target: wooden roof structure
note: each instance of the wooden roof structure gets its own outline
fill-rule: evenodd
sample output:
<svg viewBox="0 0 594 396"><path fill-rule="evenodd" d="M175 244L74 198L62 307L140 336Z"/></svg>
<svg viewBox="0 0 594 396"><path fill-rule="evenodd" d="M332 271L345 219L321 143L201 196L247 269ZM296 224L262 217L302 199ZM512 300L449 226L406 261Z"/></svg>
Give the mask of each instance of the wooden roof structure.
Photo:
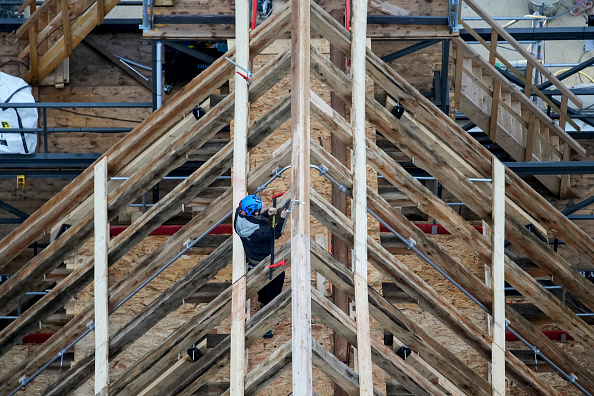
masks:
<svg viewBox="0 0 594 396"><path fill-rule="evenodd" d="M589 351L594 350L594 330L504 253L503 247L482 234L414 178L364 134L368 123L456 196L485 222L505 231L505 237L528 253L533 262L589 309L594 311L594 286L524 226L530 223L566 242L594 264L594 241L508 168L497 176L498 160L370 50L365 45L366 2L358 1L351 33L314 2L293 0L255 30L242 33L249 46L225 54L242 65L261 52L283 33L290 29L292 44L251 76L249 86L224 57L219 59L97 161L106 163L108 176L127 176L126 182L106 181L106 221L111 220L235 118L236 137L107 245L105 264L111 265L234 165L233 186L138 264L125 278L113 284L102 298L110 311L123 302L130 292L175 256L188 240L205 233L220 220L227 217L241 197L263 183L276 168L292 164L291 195L297 202L291 215L291 239L276 250L275 257L291 267L292 285L256 315L245 320L245 300L269 282L267 259L246 274L238 239L229 238L109 337L109 359L113 359L196 292L231 261L234 265L233 284L102 390L109 395L194 395L222 368L231 365L231 386L220 395L254 395L292 367L294 395L313 395L311 370L314 365L350 394L381 395L373 383L372 362L413 395L444 395L454 392L470 395L498 394L499 390L366 283L368 262L493 365L493 370L502 373L532 395L557 395L553 387L509 351L503 351L503 362L493 357L499 342L367 233L367 209L375 213L392 229L415 242L415 249L438 264L442 271L490 312L498 313L495 326L510 327L585 389L594 391L594 371L564 352L511 306L502 305L502 289L496 293L467 268L423 233L366 184L366 166L370 166L461 241L485 264L499 259L507 282ZM0 243L0 270L42 233L68 220L72 226L0 287L0 314L11 313L22 290L45 287L44 275L94 236L94 170L92 166ZM93 258L80 266L0 333L0 354L6 354L22 337L92 282L95 263ZM8 394L85 332L94 316L94 305L89 305L45 343L38 353L0 376L0 394ZM245 375L243 369L244 348L257 342L268 329L287 315L292 315L293 338ZM311 314L323 318L326 324L357 348L358 372L345 365L311 336ZM353 215L345 215L319 194L309 180L310 164L321 166L352 195ZM95 374L96 355L91 352L44 390L43 395L68 395ZM312 116L353 150L353 165L349 169L324 148L312 143L308 125ZM347 267L311 238L309 225L313 216L353 250L353 268ZM230 315L233 319L232 333L195 363L179 355ZM351 318L311 286L310 269L315 269L357 303L356 318ZM242 108L259 98L286 76L291 77L291 92L250 125ZM251 170L246 167L246 154L290 118L292 137ZM418 354L412 360L403 359L369 332L370 316ZM348 76L310 44L310 27L353 62ZM237 89L197 121L191 114L192 108L235 75ZM311 90L311 78L324 84L353 109L350 122ZM380 86L406 110L399 119L364 90L366 76ZM418 360L450 385L433 382L414 365ZM495 181L504 185L505 197L494 205ZM459 41L455 56L474 57ZM503 128L496 115L490 125L498 134ZM477 184L469 178L485 178L493 181ZM506 88L502 82L492 81L502 93ZM539 112L526 104L521 112ZM459 98L470 106L469 94Z"/></svg>

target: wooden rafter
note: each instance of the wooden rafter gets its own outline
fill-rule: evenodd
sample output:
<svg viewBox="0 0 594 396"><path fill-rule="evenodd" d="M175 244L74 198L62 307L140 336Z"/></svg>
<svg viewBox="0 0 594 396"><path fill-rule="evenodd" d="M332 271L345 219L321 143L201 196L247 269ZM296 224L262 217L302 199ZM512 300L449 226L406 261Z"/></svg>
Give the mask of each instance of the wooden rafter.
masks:
<svg viewBox="0 0 594 396"><path fill-rule="evenodd" d="M182 92L169 100L163 107L149 116L146 121L136 128L101 157L108 157L109 174L117 174L126 166L142 154L148 146L167 133L169 129L189 114L196 103L201 103L217 88L229 79L233 74L233 66L222 57L188 84ZM49 229L59 220L72 210L72 206L90 196L92 189L92 168L88 168L78 177L15 230L0 242L0 271L24 249L42 235L44 231ZM267 20L251 33L250 52L255 56L263 50L286 29L289 22L289 12L287 7L283 12L279 12L276 18ZM236 52L232 49L226 55L233 59ZM7 285L3 284L0 291Z"/></svg>
<svg viewBox="0 0 594 396"><path fill-rule="evenodd" d="M390 303L374 289L370 287L369 292L370 310L373 316L385 329L389 330L398 338L408 346L432 363L433 367L469 395L489 395L489 385L482 377L472 370L450 351L427 333L418 325ZM315 258L312 262L316 270L320 272L333 283L335 287L339 288L349 296L354 297L353 273L326 252L323 248L312 242L312 253Z"/></svg>
<svg viewBox="0 0 594 396"><path fill-rule="evenodd" d="M464 315L459 312L452 304L421 279L407 266L388 252L369 236L368 239L369 258L376 268L386 276L390 278L409 295L414 298L423 309L431 313L485 358L489 359L491 354L490 337L481 330ZM352 221L336 211L312 189L312 211L318 220L330 230L338 235L352 245L353 229ZM507 375L516 382L535 394L548 395L555 394L552 388L544 382L535 374L525 369L520 361L508 353L507 358Z"/></svg>
<svg viewBox="0 0 594 396"><path fill-rule="evenodd" d="M436 395L443 396L444 394L433 384L428 380L422 376L404 360L399 358L391 349L374 339L370 339L370 343L372 352L372 360L387 373L397 380L407 389L414 394L419 396ZM312 309L319 317L323 317L327 325L339 333L355 346L357 345L356 328L355 322L345 313L340 310L331 302L315 289L312 289Z"/></svg>
<svg viewBox="0 0 594 396"><path fill-rule="evenodd" d="M403 124L399 124L389 112L372 98L368 96L367 104L370 108L368 115L370 122L389 139L403 150L410 157L415 159L417 165L422 167L434 176L451 191L457 191L458 197L474 212L484 219L490 219L491 201L484 191L480 189L443 157L438 149L430 147L426 144L425 138L419 132L425 133L427 129L413 129ZM582 276L563 259L549 248L545 246L513 217L507 213L507 222L506 226L509 231L508 235L521 247L531 254L534 261L547 272L555 274L555 280L574 294L583 303L588 306L594 307L594 286ZM342 93L348 99L348 78L329 62L316 54L313 68L321 79L338 93ZM457 158L475 157L480 156L467 150ZM512 172L508 170L506 176L513 175L518 179L518 183L524 183L526 191L532 190ZM432 123L436 131L441 128L435 119ZM452 134L450 141L460 137L461 134ZM590 240L588 249L594 247L594 241ZM577 234L584 235L583 231L579 230ZM566 218L563 223L570 223ZM412 104L409 108L415 109ZM505 186L510 186L507 181Z"/></svg>
<svg viewBox="0 0 594 396"><path fill-rule="evenodd" d="M451 232L462 240L485 262L491 259L491 243L483 237L457 213L434 195L387 155L368 139L367 143L368 147L367 153L370 165L408 196L421 210L435 218ZM443 251L400 212L395 210L374 192L368 189L369 207L377 213L381 213L389 225L403 235L412 237L417 242L417 246L425 255L438 258L444 270L484 305L490 309L491 305L490 292L483 282L448 254ZM545 311L563 328L571 334L575 334L585 345L590 346L592 338L591 328L532 278L518 267L512 260L506 259L507 280ZM570 358L539 332L527 321L508 306L506 314L516 330L525 338L546 352L546 355L567 372L580 372L580 378L592 385L592 374L582 368L578 362ZM347 143L352 139L346 121L314 94L312 98L312 112L319 121ZM350 177L346 168L339 165L322 149L317 148L311 153L330 169L333 177L349 189Z"/></svg>
<svg viewBox="0 0 594 396"><path fill-rule="evenodd" d="M231 313L231 303L232 289L228 288L223 293L201 310L194 317L174 331L171 335L124 372L110 384L110 391L115 395L122 393L131 394L140 390L148 383L156 378L178 359L179 354L187 350L187 345L201 338ZM269 282L268 275L268 270L265 264L266 260L263 260L264 265L259 265L251 271L246 294L251 297L255 296L258 290ZM290 243L285 243L275 251L276 257L287 258L286 265L290 267Z"/></svg>

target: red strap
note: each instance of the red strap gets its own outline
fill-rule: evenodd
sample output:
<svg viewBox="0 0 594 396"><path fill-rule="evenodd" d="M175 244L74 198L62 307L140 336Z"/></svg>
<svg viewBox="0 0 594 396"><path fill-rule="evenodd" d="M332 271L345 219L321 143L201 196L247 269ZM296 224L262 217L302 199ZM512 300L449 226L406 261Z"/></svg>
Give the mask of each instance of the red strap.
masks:
<svg viewBox="0 0 594 396"><path fill-rule="evenodd" d="M269 265L268 269L274 268L280 266L285 266L285 259L283 259L283 260L271 265Z"/></svg>
<svg viewBox="0 0 594 396"><path fill-rule="evenodd" d="M285 194L285 192L281 192L283 193L276 194L272 196L272 199L277 198Z"/></svg>

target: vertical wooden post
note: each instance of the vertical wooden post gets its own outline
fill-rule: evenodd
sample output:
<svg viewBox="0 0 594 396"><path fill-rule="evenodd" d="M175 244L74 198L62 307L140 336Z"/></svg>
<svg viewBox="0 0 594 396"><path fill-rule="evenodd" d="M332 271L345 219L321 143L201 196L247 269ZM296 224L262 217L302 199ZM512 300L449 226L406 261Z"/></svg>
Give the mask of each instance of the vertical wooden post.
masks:
<svg viewBox="0 0 594 396"><path fill-rule="evenodd" d="M533 70L533 66L528 60L525 73L525 77L527 81L531 82L532 80ZM525 94L530 99L532 94L530 85L526 85L524 90Z"/></svg>
<svg viewBox="0 0 594 396"><path fill-rule="evenodd" d="M463 74L464 62L464 51L462 46L455 44L456 62L455 68L454 87L454 91L455 105L457 109L461 109L461 94L462 86L461 88ZM456 39L451 42L456 43Z"/></svg>
<svg viewBox="0 0 594 396"><path fill-rule="evenodd" d="M69 57L71 53L71 34L70 23L71 23L70 19L69 0L60 0L59 6L61 10L62 14L63 43L65 58Z"/></svg>
<svg viewBox="0 0 594 396"><path fill-rule="evenodd" d="M244 395L245 365L245 335L246 301L246 274L245 255L240 237L234 232L233 239L232 308L230 379L230 396L240 396ZM235 110L234 133L233 182L233 207L238 207L239 203L247 194L247 133L249 117L248 88L247 82L236 72L235 77ZM249 8L248 0L237 0L236 5L236 61L241 67L249 68L249 26L248 22Z"/></svg>
<svg viewBox="0 0 594 396"><path fill-rule="evenodd" d="M365 107L366 83L365 79L367 4L367 0L353 0L351 64L352 92L351 120L353 140L353 218L355 227L353 257L357 333L357 357L359 372L360 395L373 395L373 384L371 354L367 274L367 201L366 190L367 186L366 157L366 136Z"/></svg>
<svg viewBox="0 0 594 396"><path fill-rule="evenodd" d="M570 183L570 175L562 175L560 182L560 199L566 199L569 191ZM569 161L571 154L571 148L567 142L564 142L563 151L563 157L560 159L563 161ZM568 105L568 99L566 95L562 95L560 109L562 114L567 115ZM565 130L567 120L561 114L559 120L559 125L561 129Z"/></svg>
<svg viewBox="0 0 594 396"><path fill-rule="evenodd" d="M339 360L348 366L350 361L350 346L346 339L336 332L333 332L333 353ZM343 240L333 234L331 243L332 249L332 254L340 262L346 266L348 265L348 246ZM336 134L332 133L331 138L331 154L339 161L346 166L347 164L347 146ZM347 214L347 203L346 194L338 189L336 185L332 183L332 204L342 213ZM334 288L332 295L332 300L335 305L345 313L349 314L349 299L347 295L337 288ZM336 47L330 44L330 60L342 71L346 71L346 56ZM341 116L345 117L345 103L333 92L331 92L331 105ZM345 15L344 10L336 9L330 13L333 17L343 24ZM349 394L336 383L334 385L334 396L346 396Z"/></svg>
<svg viewBox="0 0 594 396"><path fill-rule="evenodd" d="M499 104L501 93L501 86L499 82L495 81L493 85L493 90L491 111L489 131L488 135L489 135L491 141L495 142L496 140L498 120Z"/></svg>
<svg viewBox="0 0 594 396"><path fill-rule="evenodd" d="M489 53L489 63L493 66L495 66L496 60L496 54L498 43L498 35L497 31L493 28L491 35L491 40L490 44L491 48L495 51Z"/></svg>
<svg viewBox="0 0 594 396"><path fill-rule="evenodd" d="M31 74L31 83L35 85L38 81L39 76L38 61L37 36L37 22L35 21L31 26L28 31L29 35L29 49L30 63L29 67Z"/></svg>
<svg viewBox="0 0 594 396"><path fill-rule="evenodd" d="M291 258L293 265L291 269L292 297L292 375L294 395L312 396L311 299L310 219L310 82L310 0L292 0L291 65L291 119L292 141L292 191L296 199L303 202L294 204L291 214Z"/></svg>
<svg viewBox="0 0 594 396"><path fill-rule="evenodd" d="M109 374L109 336L108 303L108 238L107 187L107 159L103 158L94 168L94 227L95 231L94 248L94 293L95 315L95 395L108 396Z"/></svg>
<svg viewBox="0 0 594 396"><path fill-rule="evenodd" d="M505 216L505 169L503 164L498 160L494 158L493 161L492 181L493 191L492 218L492 280L493 302L493 331L492 354L492 395L505 396L505 321L504 264Z"/></svg>

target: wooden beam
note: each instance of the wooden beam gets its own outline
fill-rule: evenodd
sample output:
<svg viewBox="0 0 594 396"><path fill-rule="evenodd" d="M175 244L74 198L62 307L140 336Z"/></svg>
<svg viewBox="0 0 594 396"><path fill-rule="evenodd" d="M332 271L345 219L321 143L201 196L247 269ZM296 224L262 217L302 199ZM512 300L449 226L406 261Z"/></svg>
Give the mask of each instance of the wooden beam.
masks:
<svg viewBox="0 0 594 396"><path fill-rule="evenodd" d="M181 93L167 101L163 107L149 116L146 121L136 128L107 152L104 156L109 158L109 165L110 173L117 174L130 162L141 154L152 143L161 137L174 125L190 113L195 104L203 101L217 88L231 77L233 73L233 66L227 61L222 56L184 88ZM92 169L89 168L10 234L0 242L0 271L25 248L32 243L57 221L71 211L74 204L87 198L92 190ZM284 13L279 13L276 18L267 20L251 33L251 52L255 55L260 52L284 30L289 22L289 14L288 10ZM226 53L229 58L234 58L234 49Z"/></svg>
<svg viewBox="0 0 594 396"><path fill-rule="evenodd" d="M211 138L214 133L227 124L233 113L233 97L228 97L198 121L194 127L186 131L168 145L172 150L161 151L113 192L109 198L109 213L112 218L144 191L143 187L151 186L170 171L185 162L185 156ZM0 285L0 302L6 302L0 306L0 311L5 310L16 303L11 300L22 291L17 287L24 284L30 287L49 269L55 266L68 255L71 250L79 247L89 237L92 230L92 213L89 213L40 254L34 258L8 281ZM254 101L261 96L283 76L289 63L288 52L272 61L270 67L255 74L250 89L250 96ZM124 233L114 239L114 245L131 234L138 241L145 237L141 232L135 232L141 229L147 230L152 225L153 217L157 214L168 219L167 211L176 211L179 206L167 206L164 201L151 208L150 214L144 216ZM254 122L254 129L260 130L261 138L271 131L271 126ZM214 181L213 176L208 173L209 167L201 167L196 175L200 174ZM225 168L225 161L220 163L213 157L209 162L216 168ZM278 111L286 111L288 107L288 98L281 102L285 106L273 107ZM232 151L232 145L228 145L226 154L218 153L222 157L226 155L230 162ZM185 196L172 194L170 200L182 200ZM191 185L191 181L186 181L178 186L182 188ZM186 189L185 193L191 193L192 189ZM206 186L193 186L199 189Z"/></svg>
<svg viewBox="0 0 594 396"><path fill-rule="evenodd" d="M95 395L107 396L109 380L109 343L108 278L108 252L109 234L107 192L107 159L103 158L94 168L94 292L95 314Z"/></svg>
<svg viewBox="0 0 594 396"><path fill-rule="evenodd" d="M185 352L188 344L200 339L215 326L231 314L232 288L229 288L201 310L191 319L177 329L157 346L119 376L110 386L114 396L121 393L126 394L134 394L148 385L164 371L178 360L179 354ZM248 296L254 297L258 291L269 282L268 271L265 259L250 272L247 290ZM286 266L290 266L290 241L280 247L276 252L277 257L287 259Z"/></svg>
<svg viewBox="0 0 594 396"><path fill-rule="evenodd" d="M350 356L351 348L347 341L337 333L333 331L333 353L340 361L348 365L350 361ZM341 163L346 165L347 161L347 145L337 136L331 132L331 148L332 156ZM342 263L347 264L348 260L348 247L341 239L332 235L331 245L333 255L339 259ZM345 194L334 184L332 184L332 204L343 213L347 214L347 199ZM346 56L341 53L339 49L330 44L330 60L334 64L341 70L346 70ZM334 290L332 297L334 304L345 312L349 312L349 301L346 295L339 290ZM331 91L330 96L330 102L333 109L343 116L345 115L345 103L335 94ZM345 10L339 9L331 10L331 16L337 20L340 24L344 24L345 20ZM334 389L334 396L347 396L346 392L338 385L335 382ZM316 147L316 145L311 145L311 147Z"/></svg>
<svg viewBox="0 0 594 396"><path fill-rule="evenodd" d="M293 337L292 358L292 368L293 394L307 396L312 396L312 388L311 313L311 292L309 243L310 239L310 199L309 195L310 177L310 112L309 108L310 76L310 0L292 1L291 12L292 27L291 32L291 95L292 167L292 179L291 188L295 199L301 202L294 204L291 214L292 261L299 264L291 273L292 297L292 333Z"/></svg>
<svg viewBox="0 0 594 396"><path fill-rule="evenodd" d="M464 315L459 312L452 304L422 280L404 264L380 246L376 241L368 237L368 248L370 261L385 275L389 277L408 294L417 300L421 308L431 313L449 328L457 334L484 357L488 359L491 353L491 339ZM348 242L353 234L353 226L352 221L334 210L316 193L312 190L312 212L330 231L335 232ZM554 394L553 390L533 373L527 372L508 352L507 357L508 370L507 374L515 381L535 394L550 395Z"/></svg>
<svg viewBox="0 0 594 396"><path fill-rule="evenodd" d="M367 105L370 110L367 114L371 123L387 137L397 144L411 157L415 157L415 163L425 169L438 178L440 182L451 190L459 191L459 198L483 219L489 219L491 211L490 197L470 181L441 156L440 146L428 147L426 142L412 126L400 128L391 114L372 98L368 96ZM568 289L585 304L594 307L594 286L583 277L564 260L539 240L514 218L508 214L506 224L510 235L518 245L531 254L531 258L542 268L555 274L556 281ZM314 65L312 69L334 90L348 97L348 78L328 62L320 58L317 54L312 57ZM513 180L506 180L506 185L511 192L517 188ZM464 150L464 157L461 153L457 158L474 156L478 153L468 150ZM518 180L516 184L524 183L512 172L506 169L506 176L511 179L510 174ZM544 199L528 187L524 191L533 191L534 201ZM439 123L432 121L433 130L437 131L441 128ZM408 102L410 108L414 108L414 102ZM336 76L340 76L341 82L336 81ZM584 235L583 231L578 229L577 233ZM569 220L565 219L561 223L567 224ZM523 200L523 205L532 205ZM590 245L594 246L594 241L587 237L591 241ZM457 138L453 134L450 140ZM551 208L551 212L556 212L555 208ZM586 336L584 342L590 342ZM480 156L482 162L486 159Z"/></svg>
<svg viewBox="0 0 594 396"><path fill-rule="evenodd" d="M148 80L143 78L122 63L119 58L115 57L109 50L102 45L97 42L93 37L87 36L83 41L94 50L99 54L106 59L111 62L111 64L121 71L126 74L148 91L152 93L152 84Z"/></svg>
<svg viewBox="0 0 594 396"><path fill-rule="evenodd" d="M506 392L505 371L505 334L506 330L505 305L506 304L504 287L505 283L505 255L504 251L505 233L505 169L503 164L498 160L493 158L493 175L492 224L491 228L492 232L492 257L491 266L493 302L492 306L493 328L493 334L491 368L492 372L491 380L493 395L501 396L505 396Z"/></svg>
<svg viewBox="0 0 594 396"><path fill-rule="evenodd" d="M359 395L360 391L360 376L349 367L328 351L314 339L312 341L312 364L316 367L332 380L335 384L339 385L341 389L346 390L348 395ZM373 396L383 396L375 387L373 390Z"/></svg>
<svg viewBox="0 0 594 396"><path fill-rule="evenodd" d="M410 391L414 394L420 396L425 395L444 395L437 387L428 380L422 376L404 360L400 358L388 347L374 339L371 339L372 358L374 362L388 374L399 381ZM356 326L355 322L345 313L340 310L320 293L315 288L312 292L312 308L318 317L323 318L325 324L341 334L353 345L357 346Z"/></svg>
<svg viewBox="0 0 594 396"><path fill-rule="evenodd" d="M381 295L371 287L369 291L370 310L374 319L378 321L383 327L420 355L440 373L466 393L470 395L486 395L490 394L489 384L477 373L460 360L457 356L426 332L420 326L391 304L386 297ZM316 244L312 244L313 266L329 278L336 288L340 288L349 296L354 297L354 273L338 262Z"/></svg>
<svg viewBox="0 0 594 396"><path fill-rule="evenodd" d="M170 373L165 382L159 389L159 394L178 394L181 396L190 396L205 383L214 377L218 371L222 369L228 365L230 360L230 336L211 350L197 362L187 362L179 367L176 371ZM273 300L273 303L267 305L246 322L246 346L249 346L258 340L273 326L280 320L284 319L290 313L291 299L291 288L289 287Z"/></svg>
<svg viewBox="0 0 594 396"><path fill-rule="evenodd" d="M261 362L250 372L246 375L246 382L245 395L256 395L262 390L285 372L291 366L291 357L292 341L289 340L279 348L276 349L272 354L268 356ZM221 396L230 396L230 389L221 394Z"/></svg>
<svg viewBox="0 0 594 396"><path fill-rule="evenodd" d="M233 233L233 254L232 277L233 289L231 323L230 396L244 396L245 374L247 367L245 341L246 302L246 268L245 255L241 239L237 233ZM240 205L240 201L247 196L247 174L249 167L248 163L247 138L249 119L248 82L236 72L242 72L236 69L235 80L235 117L233 133L234 142L232 180L233 188L233 207L236 208ZM245 68L249 68L249 29L248 25L249 5L247 1L238 1L235 6L237 15L235 27L236 47L236 63ZM235 211L233 215L235 221Z"/></svg>
<svg viewBox="0 0 594 396"><path fill-rule="evenodd" d="M219 220L231 210L231 193L229 192L216 199L208 208L204 216L195 218L166 242L146 257L129 276L112 287L110 305L113 309L128 293L130 289L141 283L165 263L174 257L187 239L201 235L215 222ZM2 332L6 337L1 338L3 343L9 341L14 343L43 317L38 315L44 315L56 309L47 307L59 307L80 290L90 281L89 276L83 274L92 274L93 261L89 260L83 267L77 269L66 279L40 300L39 305L26 311L23 315L23 321L29 321L22 326L20 318L12 323L21 326L16 329L10 326ZM42 365L66 345L71 342L84 330L86 325L92 319L93 305L84 310L67 328L61 330L52 338L56 341L48 345L43 354L38 354L39 361L25 362L11 372L7 377L16 381L25 370L31 370ZM263 161L249 175L249 187L253 189L269 178L270 172L280 165L284 165L288 160L290 142L282 145ZM266 116L254 122L251 127L253 132L250 136L254 140L249 140L249 144L257 144L262 128L270 133L270 128L274 128L277 121L281 125L288 116L288 99L275 106L276 110L271 109L269 113L273 118L269 120ZM177 188L173 192L172 196L176 197L180 196L182 191ZM8 328L12 332L13 336L7 337ZM73 290L67 290L71 282ZM0 391L3 383L9 383L3 380L0 384ZM201 184L199 179L195 179L196 184ZM126 231L133 231L130 226ZM63 330L68 335L62 334ZM37 362L37 366L32 365Z"/></svg>
<svg viewBox="0 0 594 396"><path fill-rule="evenodd" d="M486 22L493 28L502 39L508 42L521 55L546 78L553 83L562 94L569 97L576 105L580 110L583 106L583 103L561 82L553 74L550 70L545 67L537 60L502 27L496 22L479 6L474 1L469 0L468 5Z"/></svg>
<svg viewBox="0 0 594 396"><path fill-rule="evenodd" d="M366 210L367 202L366 129L365 105L366 85L365 66L366 46L367 0L354 0L352 18L351 77L352 102L351 109L351 121L353 140L353 154L352 167L353 179L352 200L354 224L354 237L353 264L355 275L355 313L357 328L357 357L360 392L360 396L371 396L373 392L373 380L371 358L369 308L368 304L367 263L367 214Z"/></svg>

